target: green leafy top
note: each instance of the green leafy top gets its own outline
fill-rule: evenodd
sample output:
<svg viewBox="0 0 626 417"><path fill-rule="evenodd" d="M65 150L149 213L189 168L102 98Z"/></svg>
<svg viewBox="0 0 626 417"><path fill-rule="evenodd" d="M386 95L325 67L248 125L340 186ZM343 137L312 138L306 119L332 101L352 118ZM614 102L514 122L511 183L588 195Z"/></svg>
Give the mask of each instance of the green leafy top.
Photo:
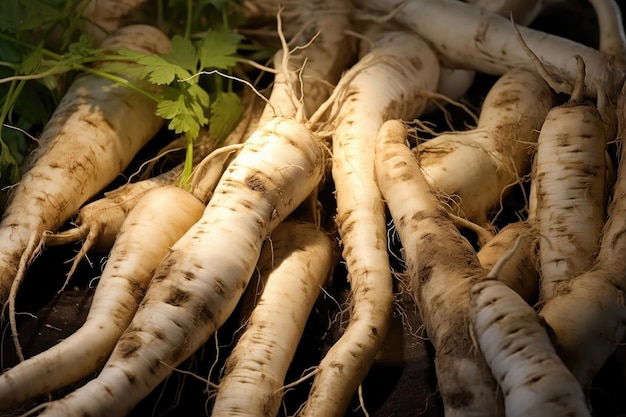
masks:
<svg viewBox="0 0 626 417"><path fill-rule="evenodd" d="M58 65L50 67L45 66L43 43L39 43L36 39L47 39L52 32L64 27L58 48L71 54L69 45L78 40L76 24L80 18L79 11L87 4L87 0L0 0L0 86L0 187L3 188L19 180L19 166L29 146L28 132L35 132L49 119L59 99L58 79L53 75L67 72L71 64ZM36 81L29 81L29 74L39 73Z"/></svg>
<svg viewBox="0 0 626 417"><path fill-rule="evenodd" d="M159 13L161 17L167 14L171 19L160 23L171 32L172 52L160 56L122 48L112 51L95 49L85 36L81 36L75 29L80 18L80 12L89 0L1 0L0 5L0 104L0 185L7 185L19 179L18 165L28 146L24 132L45 124L63 91L59 76L71 74L77 70L90 72L124 84L157 101L157 114L169 121L168 127L174 132L185 135L190 143L198 137L201 128L208 125L210 134L217 140L223 140L237 123L241 113L240 97L231 91L232 83L222 83L218 74L211 70L229 71L237 63L237 51L244 38L228 27L228 9L236 0L159 0ZM63 26L62 43L57 51L45 50L43 43L33 44L34 33L47 34ZM48 91L49 100L44 100L45 106L34 113L38 116L30 118L20 111L30 97ZM190 165L183 175L183 186L187 183L191 170ZM93 62L101 62L97 69L89 66ZM158 86L157 90L147 87L146 83ZM188 153L187 160L191 161L192 155Z"/></svg>
<svg viewBox="0 0 626 417"><path fill-rule="evenodd" d="M222 27L217 29L210 29L193 39L178 35L172 37L172 52L160 56L124 49L117 51L123 59L140 64L140 69L113 63L103 67L106 71L117 72L121 75L136 76L162 88L158 95L157 114L169 121L168 128L178 134L184 134L190 142L198 138L201 127L209 125L209 132L216 141L222 141L235 126L241 115L241 104L238 96L231 91L224 91L219 87L223 84L217 80L218 74L206 75L207 70L229 70L237 61L237 49L243 38L231 30ZM181 185L187 187L191 171L192 147L188 145L187 164L182 176Z"/></svg>
<svg viewBox="0 0 626 417"><path fill-rule="evenodd" d="M140 65L139 76L153 84L165 87L159 95L157 114L170 121L169 128L177 133L184 133L194 139L198 136L201 126L219 124L223 117L238 118L239 105L234 103L234 99L220 99L224 92L218 90L214 91L214 96L225 104L218 115L211 111L211 99L207 88L200 87L200 73L209 69L227 70L235 64L237 48L243 38L237 34L224 29L206 31L196 42L176 34L172 39L172 52L160 56L124 49L118 50L121 56ZM108 71L117 71L123 75L137 75L138 69L114 63L110 66L103 66ZM230 111L236 113L224 115Z"/></svg>

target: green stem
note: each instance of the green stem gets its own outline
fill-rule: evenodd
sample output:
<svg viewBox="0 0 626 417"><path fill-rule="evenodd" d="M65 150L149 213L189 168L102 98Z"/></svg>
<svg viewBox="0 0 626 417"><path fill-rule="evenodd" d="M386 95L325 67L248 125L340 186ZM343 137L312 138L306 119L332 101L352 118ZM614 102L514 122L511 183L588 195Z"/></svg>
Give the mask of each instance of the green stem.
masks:
<svg viewBox="0 0 626 417"><path fill-rule="evenodd" d="M107 55L95 55L86 57L80 60L81 64L94 63L110 61L133 61L130 59L122 55L113 54Z"/></svg>
<svg viewBox="0 0 626 417"><path fill-rule="evenodd" d="M190 39L191 35L192 28L193 10L193 0L187 0L187 6L186 13L187 13L185 25L185 31L184 35L185 39Z"/></svg>
<svg viewBox="0 0 626 417"><path fill-rule="evenodd" d="M141 88L127 79L120 76L96 69L89 67L87 67L79 64L76 68L82 71L93 74L112 81L120 84L149 98L158 103L161 101L161 98L156 95L149 92Z"/></svg>
<svg viewBox="0 0 626 417"><path fill-rule="evenodd" d="M8 114L9 110L12 106L14 99L13 99L15 88L17 81L12 81L9 87L9 91L5 97L5 101L2 107L0 114L0 137L2 137L1 132L4 125L4 122Z"/></svg>
<svg viewBox="0 0 626 417"><path fill-rule="evenodd" d="M8 116L10 111L14 106L17 99L26 81L27 80L20 80L19 82L16 80L12 81L6 96L5 101L0 112L0 133Z"/></svg>
<svg viewBox="0 0 626 417"><path fill-rule="evenodd" d="M158 103L162 100L156 95L149 92L141 88L127 79L117 75L79 64L72 68L104 78L122 85L147 97ZM57 68L52 68L48 70L37 74L21 75L10 76L0 79L0 84L8 82L12 82L19 81L24 82L28 80L40 79L57 73Z"/></svg>
<svg viewBox="0 0 626 417"><path fill-rule="evenodd" d="M163 1L166 1L164 0L159 0L157 3L157 19L158 27L163 29L165 26L164 14L163 5Z"/></svg>
<svg viewBox="0 0 626 417"><path fill-rule="evenodd" d="M183 170L180 181L180 187L190 192L191 186L191 181L190 181L193 168L193 143L194 141L192 137L186 134L186 152Z"/></svg>
<svg viewBox="0 0 626 417"><path fill-rule="evenodd" d="M23 89L26 84L26 80L18 82L18 83L15 89L14 97L12 97L11 108L13 108Z"/></svg>
<svg viewBox="0 0 626 417"><path fill-rule="evenodd" d="M217 75L213 75L215 89L217 95L221 94L223 91L223 79L221 76Z"/></svg>
<svg viewBox="0 0 626 417"><path fill-rule="evenodd" d="M20 65L5 61L0 61L0 66L5 67L7 67L12 69L15 71L17 71L20 67Z"/></svg>
<svg viewBox="0 0 626 417"><path fill-rule="evenodd" d="M41 73L33 74L17 75L0 78L0 84L17 81L23 81L39 79L44 78L48 76L53 75L58 72L55 67Z"/></svg>
<svg viewBox="0 0 626 417"><path fill-rule="evenodd" d="M1 184L6 185L12 184L18 181L20 175L17 161L9 148L3 139L2 131L9 113L13 107L26 81L22 80L21 82L13 81L10 86L0 113L0 167L2 170L2 174L0 176L4 176L7 172L8 168L9 180L3 179Z"/></svg>
<svg viewBox="0 0 626 417"><path fill-rule="evenodd" d="M227 8L224 8L221 10L222 14L222 23L225 29L228 30L229 30L229 26L228 17Z"/></svg>
<svg viewBox="0 0 626 417"><path fill-rule="evenodd" d="M193 147L194 139L188 134L186 134L186 148L185 159L180 181L180 187L188 191L191 189L191 175L193 168ZM193 0L187 0L186 17L184 38L188 40L191 38L193 13Z"/></svg>
<svg viewBox="0 0 626 417"><path fill-rule="evenodd" d="M78 22L82 19L82 15L85 9L88 5L90 1L88 0L76 0L70 6L71 10L75 10L70 16L67 22L63 25L64 29L63 36L63 42L61 47L61 51L65 51L69 46L72 42L71 36L79 31L77 29Z"/></svg>
<svg viewBox="0 0 626 417"><path fill-rule="evenodd" d="M222 14L222 23L225 29L229 31L229 23L227 9L226 7L221 10ZM227 83L227 92L232 92L233 90L233 80L230 78L228 78ZM228 68L228 74L232 76L232 68ZM219 92L222 89L218 89Z"/></svg>

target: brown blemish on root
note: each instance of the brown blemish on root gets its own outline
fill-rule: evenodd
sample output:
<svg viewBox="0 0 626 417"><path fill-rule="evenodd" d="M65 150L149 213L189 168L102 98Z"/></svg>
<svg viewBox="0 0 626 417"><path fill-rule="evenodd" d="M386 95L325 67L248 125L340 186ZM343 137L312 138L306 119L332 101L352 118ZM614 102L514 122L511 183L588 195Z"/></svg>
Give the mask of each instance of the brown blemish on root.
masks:
<svg viewBox="0 0 626 417"><path fill-rule="evenodd" d="M419 268L418 273L418 277L420 284L424 284L428 282L432 276L432 267L429 265L421 265Z"/></svg>
<svg viewBox="0 0 626 417"><path fill-rule="evenodd" d="M330 367L335 368L340 372L343 372L344 365L342 363L336 362L334 362L330 364Z"/></svg>
<svg viewBox="0 0 626 417"><path fill-rule="evenodd" d="M214 283L213 287L216 293L221 296L224 296L226 292L227 288L227 286L223 278L216 277L214 281Z"/></svg>
<svg viewBox="0 0 626 417"><path fill-rule="evenodd" d="M137 351L142 347L142 343L140 339L135 335L131 333L124 341L124 343L119 344L119 350L122 358L126 359L135 356Z"/></svg>
<svg viewBox="0 0 626 417"><path fill-rule="evenodd" d="M470 391L465 390L461 390L448 393L441 393L444 398L444 403L448 405L451 409L460 409L465 408L471 406L474 400L474 395Z"/></svg>
<svg viewBox="0 0 626 417"><path fill-rule="evenodd" d="M152 366L149 367L149 372L153 375L154 375L158 372L157 371L161 365L160 360L158 359L154 361Z"/></svg>
<svg viewBox="0 0 626 417"><path fill-rule="evenodd" d="M509 108L513 105L520 101L520 97L515 90L505 90L504 93L497 97L493 102L493 108Z"/></svg>
<svg viewBox="0 0 626 417"><path fill-rule="evenodd" d="M108 385L104 385L103 388L107 397L112 398L114 398L114 394L110 387Z"/></svg>
<svg viewBox="0 0 626 417"><path fill-rule="evenodd" d="M200 311L199 318L202 322L206 323L214 321L214 315L211 309L205 304L203 304L201 309Z"/></svg>
<svg viewBox="0 0 626 417"><path fill-rule="evenodd" d="M173 288L171 292L169 297L166 301L167 304L174 306L180 306L184 304L190 298L190 294L189 293L184 291L177 288Z"/></svg>
<svg viewBox="0 0 626 417"><path fill-rule="evenodd" d="M414 69L419 71L420 70L423 68L423 64L422 60L418 57L414 57L409 60L409 61Z"/></svg>
<svg viewBox="0 0 626 417"><path fill-rule="evenodd" d="M264 183L261 178L260 178L255 174L249 175L246 179L245 183L247 187L254 191L262 193L266 191L266 187Z"/></svg>
<svg viewBox="0 0 626 417"><path fill-rule="evenodd" d="M124 373L130 384L135 384L136 380L136 375L133 373L127 370L123 370Z"/></svg>
<svg viewBox="0 0 626 417"><path fill-rule="evenodd" d="M140 284L135 282L131 282L130 291L136 303L139 304L143 298L145 294L145 288Z"/></svg>

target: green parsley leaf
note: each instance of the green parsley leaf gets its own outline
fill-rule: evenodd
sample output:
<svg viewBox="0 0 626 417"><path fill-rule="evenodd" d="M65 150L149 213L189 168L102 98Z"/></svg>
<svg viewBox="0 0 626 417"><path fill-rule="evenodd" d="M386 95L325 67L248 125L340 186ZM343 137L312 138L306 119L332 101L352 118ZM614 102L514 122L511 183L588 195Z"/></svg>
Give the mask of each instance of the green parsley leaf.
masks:
<svg viewBox="0 0 626 417"><path fill-rule="evenodd" d="M0 183L3 187L14 183L18 181L20 177L19 168L18 162L13 155L10 149L3 140L0 140Z"/></svg>
<svg viewBox="0 0 626 417"><path fill-rule="evenodd" d="M186 88L187 92L203 107L208 108L210 103L210 98L207 92L203 88L196 84L189 84Z"/></svg>
<svg viewBox="0 0 626 417"><path fill-rule="evenodd" d="M11 157L15 162L11 169L13 174L10 179L17 181L19 178L19 170L13 172L13 166L16 168L20 165L25 158L28 148L28 144L29 142L25 135L20 131L13 128L6 124L3 128L2 138L10 152Z"/></svg>
<svg viewBox="0 0 626 417"><path fill-rule="evenodd" d="M43 43L41 43L29 53L25 56L21 64L18 72L21 74L31 74L35 72L38 68L42 62L43 58Z"/></svg>
<svg viewBox="0 0 626 417"><path fill-rule="evenodd" d="M19 48L15 43L8 40L8 39L0 38L0 61L6 63L19 64L22 59L22 55Z"/></svg>
<svg viewBox="0 0 626 417"><path fill-rule="evenodd" d="M236 126L242 114L242 107L240 97L236 94L232 92L226 92L218 95L212 103L210 108L211 114L209 124L209 134L219 143L226 139L228 135Z"/></svg>
<svg viewBox="0 0 626 417"><path fill-rule="evenodd" d="M146 70L144 66L135 65L131 65L127 62L113 61L106 61L99 64L99 68L100 70L108 73L120 75L132 79L136 80L140 80L146 78Z"/></svg>
<svg viewBox="0 0 626 417"><path fill-rule="evenodd" d="M193 44L190 40L176 34L171 40L172 48L172 52L162 55L163 58L170 63L181 67L190 72L196 72L198 69L198 59L195 46Z"/></svg>
<svg viewBox="0 0 626 417"><path fill-rule="evenodd" d="M96 53L94 46L89 38L85 35L80 35L77 41L71 43L68 47L68 52L64 54L64 58L73 59L82 59L88 57L94 56Z"/></svg>
<svg viewBox="0 0 626 417"><path fill-rule="evenodd" d="M0 0L0 28L13 32L25 31L36 29L40 29L48 24L59 20L64 17L63 8L63 2L59 1L25 0Z"/></svg>
<svg viewBox="0 0 626 417"><path fill-rule="evenodd" d="M199 135L200 127L208 124L208 119L205 114L205 110L208 106L209 102L208 94L197 85L182 83L181 89L169 88L165 89L162 100L157 105L157 115L170 120L168 127L177 134L184 133L194 139Z"/></svg>
<svg viewBox="0 0 626 417"><path fill-rule="evenodd" d="M238 46L243 38L235 32L224 29L219 30L208 30L199 42L199 49L198 53L200 61L200 65L202 69L213 68L222 69L226 69L236 64L236 54Z"/></svg>
<svg viewBox="0 0 626 417"><path fill-rule="evenodd" d="M143 66L143 77L147 78L151 83L159 85L167 85L178 79L189 79L193 75L180 66L170 62L161 56L135 51L128 49L122 48L118 50L119 54Z"/></svg>

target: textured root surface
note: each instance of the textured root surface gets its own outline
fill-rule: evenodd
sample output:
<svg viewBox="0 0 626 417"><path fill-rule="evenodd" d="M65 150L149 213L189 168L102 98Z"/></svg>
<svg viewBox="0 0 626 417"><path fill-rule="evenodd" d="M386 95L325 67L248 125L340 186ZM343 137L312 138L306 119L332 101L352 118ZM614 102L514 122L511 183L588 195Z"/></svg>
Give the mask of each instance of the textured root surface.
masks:
<svg viewBox="0 0 626 417"><path fill-rule="evenodd" d="M394 360L381 356L364 381L362 394L369 416L380 417L418 415L424 417L442 417L441 397L437 389L433 363L433 351L417 315L408 313L416 310L411 300L401 296L394 312L394 327L385 343L385 349L397 348L403 356L402 360ZM18 299L18 325L25 356L29 356L46 348L72 333L84 319L93 293L90 282L99 275L104 257L94 254L89 255L90 263L82 261L64 294L56 295L70 266L65 262L75 256L79 245L47 249L35 261L30 270ZM325 290L314 308L296 356L296 361L286 378L287 382L295 381L319 362L321 356L337 338L343 324L338 318L338 305L345 301L345 272L340 264L335 273L333 284ZM206 392L206 383L188 375L174 373L165 384L160 386L138 406L131 416L159 415L170 417L185 415L205 415L211 404ZM622 398L626 388L626 348L620 345L594 380L590 394L594 412L599 416L626 415L626 401ZM594 28L585 29L584 25L593 24L588 4L582 0L573 0L555 8L551 8L536 21L535 27L558 33L583 42L593 43ZM216 340L211 340L189 361L184 362L180 367L215 382L231 347L238 324L238 309L233 316L219 331ZM306 398L311 378L289 390L279 416L293 415ZM516 193L505 203L505 209L499 219L499 225L517 219L516 213L524 196ZM16 363L12 342L6 330L2 345L2 367L9 367ZM489 77L479 77L478 84L469 92L472 97L484 96L485 87L493 80ZM359 407L359 397L354 395L345 417L363 417L364 413ZM10 417L20 415L31 403L21 409L2 411L0 415ZM390 236L390 245L398 254L396 241ZM332 201L331 190L324 190L323 194ZM394 270L401 270L402 265L394 261ZM562 18L563 8L567 9L568 20ZM411 323L410 331L402 327L402 323ZM324 208L330 208L328 201L323 200ZM438 126L446 126L442 120L437 120ZM67 392L59 392L53 396L58 397ZM216 344L220 348L216 360Z"/></svg>

